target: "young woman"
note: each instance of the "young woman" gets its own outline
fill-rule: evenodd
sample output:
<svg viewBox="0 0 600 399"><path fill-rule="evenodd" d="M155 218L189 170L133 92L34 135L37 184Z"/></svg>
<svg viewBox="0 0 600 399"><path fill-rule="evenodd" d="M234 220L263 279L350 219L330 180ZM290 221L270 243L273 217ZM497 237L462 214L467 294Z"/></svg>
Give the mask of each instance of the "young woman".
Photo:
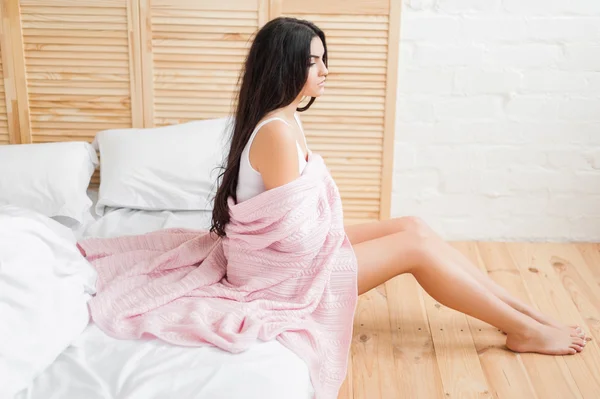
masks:
<svg viewBox="0 0 600 399"><path fill-rule="evenodd" d="M307 21L290 18L277 18L267 23L256 35L246 61L239 94L229 155L214 202L212 232L225 237L225 228L229 220L227 200L229 196L239 203L263 192L288 183L299 177L308 160L309 151L298 113L307 110L314 101L323 94L328 73L325 35L318 27ZM507 334L507 348L517 352L534 352L553 355L574 354L583 350L585 343L585 336L579 327L563 325L544 315L511 295L468 261L461 253L445 242L422 221L414 217L403 217L364 225L347 226L346 232L358 260L358 292L361 294L400 274L411 273L428 293L442 304L493 325ZM304 97L310 97L308 104L300 109L300 104Z"/></svg>

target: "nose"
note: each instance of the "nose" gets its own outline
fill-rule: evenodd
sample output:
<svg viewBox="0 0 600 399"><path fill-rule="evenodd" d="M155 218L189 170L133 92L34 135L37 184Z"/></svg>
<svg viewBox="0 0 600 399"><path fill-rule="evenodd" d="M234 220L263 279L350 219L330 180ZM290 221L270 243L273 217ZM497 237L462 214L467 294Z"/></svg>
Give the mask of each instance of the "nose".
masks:
<svg viewBox="0 0 600 399"><path fill-rule="evenodd" d="M321 72L321 76L326 76L328 75L328 71L327 67L323 64L323 66Z"/></svg>

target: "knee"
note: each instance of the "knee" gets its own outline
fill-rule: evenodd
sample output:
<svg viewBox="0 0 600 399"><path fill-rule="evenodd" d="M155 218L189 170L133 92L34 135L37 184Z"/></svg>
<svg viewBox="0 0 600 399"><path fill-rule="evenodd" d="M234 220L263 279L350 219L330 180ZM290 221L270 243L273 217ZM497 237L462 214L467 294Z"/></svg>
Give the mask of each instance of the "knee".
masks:
<svg viewBox="0 0 600 399"><path fill-rule="evenodd" d="M410 235L410 239L411 257L413 261L415 271L432 264L434 259L439 256L441 241L439 237L430 227L426 222L419 218L410 216L406 218L405 222L408 226L406 230Z"/></svg>
<svg viewBox="0 0 600 399"><path fill-rule="evenodd" d="M423 239L432 238L435 234L426 222L422 219L418 217L414 216L406 216L395 219L402 226L401 230L409 231L415 235L419 239Z"/></svg>

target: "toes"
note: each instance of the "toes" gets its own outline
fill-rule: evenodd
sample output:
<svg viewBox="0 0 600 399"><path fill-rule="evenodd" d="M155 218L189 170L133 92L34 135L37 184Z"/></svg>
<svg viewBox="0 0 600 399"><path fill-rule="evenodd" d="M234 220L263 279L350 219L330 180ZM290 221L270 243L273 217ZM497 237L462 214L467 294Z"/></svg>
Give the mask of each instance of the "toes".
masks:
<svg viewBox="0 0 600 399"><path fill-rule="evenodd" d="M580 326L570 326L574 333L578 334L582 334L584 333L582 329L581 330Z"/></svg>
<svg viewBox="0 0 600 399"><path fill-rule="evenodd" d="M578 352L580 352L584 349L583 346L575 344L572 344L570 348L574 349Z"/></svg>
<svg viewBox="0 0 600 399"><path fill-rule="evenodd" d="M572 331L570 335L572 336L570 337L579 337L583 339L585 339L586 336L584 332L580 331L581 332L576 331Z"/></svg>
<svg viewBox="0 0 600 399"><path fill-rule="evenodd" d="M571 348L569 348L568 353L569 354L573 355L577 353L577 351L575 349Z"/></svg>

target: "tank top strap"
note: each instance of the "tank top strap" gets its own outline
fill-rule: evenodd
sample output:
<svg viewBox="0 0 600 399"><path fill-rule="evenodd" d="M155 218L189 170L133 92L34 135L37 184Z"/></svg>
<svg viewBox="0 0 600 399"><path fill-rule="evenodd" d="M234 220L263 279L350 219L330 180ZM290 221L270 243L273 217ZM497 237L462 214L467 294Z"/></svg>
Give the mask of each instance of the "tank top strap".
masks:
<svg viewBox="0 0 600 399"><path fill-rule="evenodd" d="M303 137L305 146L310 153L310 148L309 150L303 127L303 126L297 113L297 111L294 115L295 120L299 127Z"/></svg>
<svg viewBox="0 0 600 399"><path fill-rule="evenodd" d="M278 117L273 117L265 120L261 122L256 126L249 139L247 146L249 147L253 141L256 135L260 129L262 127L268 123L273 121L275 120L279 120L286 124L288 126L290 126L288 122L282 118Z"/></svg>

